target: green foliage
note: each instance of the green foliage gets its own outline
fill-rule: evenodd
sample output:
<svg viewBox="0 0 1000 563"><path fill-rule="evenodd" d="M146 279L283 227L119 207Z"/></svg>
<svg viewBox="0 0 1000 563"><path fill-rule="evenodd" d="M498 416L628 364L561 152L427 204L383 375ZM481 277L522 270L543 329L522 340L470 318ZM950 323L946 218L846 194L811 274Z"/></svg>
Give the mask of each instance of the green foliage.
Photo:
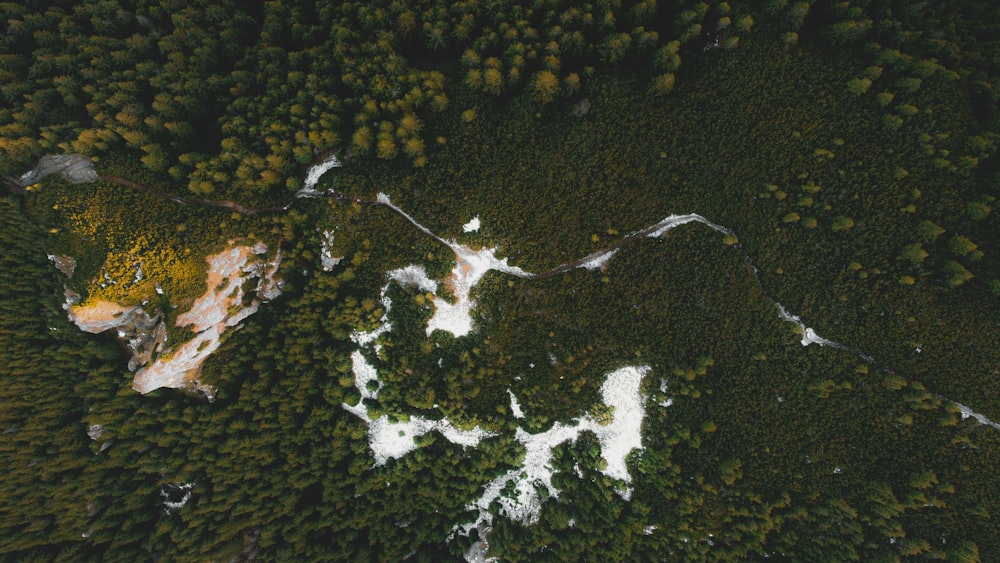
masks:
<svg viewBox="0 0 1000 563"><path fill-rule="evenodd" d="M872 82L871 78L854 78L848 81L847 86L848 92L855 96L859 96L867 92L871 86Z"/></svg>
<svg viewBox="0 0 1000 563"><path fill-rule="evenodd" d="M418 262L441 280L454 265L451 251L382 206L298 199L291 213L264 219L180 206L107 185L69 187L49 180L18 204L1 200L0 443L6 464L0 513L3 559L448 560L461 557L473 538L449 537L487 481L517 468L523 449L510 437L517 426L536 432L589 412L605 421L614 415L598 401L603 374L624 364L648 365L642 449L629 457L631 500L622 498L625 485L606 476L597 438L588 433L553 450L555 498L545 498L537 525L522 527L495 511L488 555L510 560L753 560L777 553L790 560L881 560L921 556L971 561L998 559L997 434L960 414L950 396L997 420L997 300L996 223L988 208L996 188L990 143L998 129L994 78L996 11L983 2L887 9L878 3L775 2L535 3L530 6L466 2L222 5L215 7L3 4L1 141L5 176L19 173L42 152L70 149L129 157L101 160L100 171L171 189L169 177L197 192L286 202L305 165L350 141L355 158L319 186L364 199L381 190L442 237L488 246L528 270L543 271L589 254L682 209L695 211L739 234L722 236L697 223L627 244L601 272L578 269L531 281L491 272L476 286L476 331L464 338L424 332L432 297L411 287L388 286L392 328L366 356L379 369L378 400L365 399L373 414L420 416L498 431L477 448L462 448L430 432L411 454L373 469L365 425L341 406L361 400L352 375L353 333L380 325L385 271ZM171 297L193 294L198 258L234 235L283 240L285 296L247 320L206 364L203 379L219 388L215 404L165 391L141 398L130 391L122 354L104 339L81 336L59 307L64 280L46 262L43 249L79 257L77 284L133 273L136 257L171 283ZM819 333L878 359L872 365L837 347L802 346L773 304L783 303ZM323 229L336 230L335 254L350 257L330 272L315 271ZM195 483L188 505L167 514L161 494L175 483ZM858 76L889 85L872 102L843 88ZM86 290L133 302L149 290L138 283ZM528 418L516 420L507 412L508 388L521 399ZM483 232L462 234L460 224L481 213ZM94 442L85 433L93 423L105 428Z"/></svg>
<svg viewBox="0 0 1000 563"><path fill-rule="evenodd" d="M917 227L917 233L921 240L927 243L934 242L939 236L945 232L945 229L929 220L922 220Z"/></svg>
<svg viewBox="0 0 1000 563"><path fill-rule="evenodd" d="M951 260L946 260L941 267L941 271L947 286L953 288L961 286L973 278L973 274L958 262Z"/></svg>
<svg viewBox="0 0 1000 563"><path fill-rule="evenodd" d="M960 235L955 235L949 240L948 244L949 248L954 255L965 257L976 251L978 246L968 238Z"/></svg>
<svg viewBox="0 0 1000 563"><path fill-rule="evenodd" d="M900 259L910 262L913 266L918 266L930 255L922 247L921 243L916 243L905 246L898 255Z"/></svg>
<svg viewBox="0 0 1000 563"><path fill-rule="evenodd" d="M835 232L841 231L845 231L849 230L854 227L854 223L853 218L841 216L837 216L833 221L831 225L831 229Z"/></svg>

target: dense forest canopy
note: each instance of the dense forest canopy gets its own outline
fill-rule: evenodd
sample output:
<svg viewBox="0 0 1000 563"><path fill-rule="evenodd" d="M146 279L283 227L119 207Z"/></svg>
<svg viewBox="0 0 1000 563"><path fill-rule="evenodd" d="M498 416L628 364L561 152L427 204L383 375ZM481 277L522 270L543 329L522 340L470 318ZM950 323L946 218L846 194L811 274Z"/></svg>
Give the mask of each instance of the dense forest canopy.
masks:
<svg viewBox="0 0 1000 563"><path fill-rule="evenodd" d="M448 560L483 556L509 560L1000 560L1000 384L1000 263L996 199L1000 194L1000 10L990 1L801 0L383 1L367 2L0 1L0 176L10 194L0 197L0 448L7 471L0 485L0 560ZM164 359L194 336L175 322L209 292L207 256L260 241L268 247L283 291L234 325L198 372L214 397L174 390L134 393L128 351L112 333L85 335L67 318L68 298L140 307L169 328ZM473 283L470 333L427 330L430 318L464 299L451 275L458 250L482 247L511 262ZM616 474L606 439L626 415L604 386L623 369L640 374L641 440ZM81 154L94 163L99 182L23 176L47 154ZM684 212L703 218L648 237L635 234ZM333 156L344 163L307 187L307 172ZM404 443L399 455L379 456L377 437ZM536 497L534 517L519 520L511 506ZM539 448L539 439L575 431L572 437ZM604 257L592 268L566 268L594 255Z"/></svg>

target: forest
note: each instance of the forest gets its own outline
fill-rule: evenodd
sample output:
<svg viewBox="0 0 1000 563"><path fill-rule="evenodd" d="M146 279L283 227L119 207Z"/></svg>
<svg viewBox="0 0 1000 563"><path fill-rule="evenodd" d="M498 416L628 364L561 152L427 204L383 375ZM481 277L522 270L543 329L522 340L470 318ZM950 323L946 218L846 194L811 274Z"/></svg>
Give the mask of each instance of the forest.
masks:
<svg viewBox="0 0 1000 563"><path fill-rule="evenodd" d="M1000 561L1000 271L997 202L1000 186L1000 9L990 1L808 0L373 1L27 0L0 3L0 455L0 561L292 560L541 561L809 561ZM86 334L68 317L67 295L140 307L169 330L162 359L196 335L176 322L209 288L206 256L259 241L280 254L281 294L229 329L197 373L211 397L193 388L135 392L128 346L113 332ZM628 413L608 400L609 373L640 366L641 444L623 458L627 476L612 471L605 437ZM470 287L472 331L427 330L431 318L461 301L458 249L491 249L512 268L493 268ZM49 154L81 155L93 163L98 180L85 184L23 175ZM704 217L651 236L635 236L667 217L690 213ZM538 478L536 437L576 432L542 451L547 481ZM526 489L538 501L530 518L514 517ZM611 250L594 268L563 267ZM307 181L331 157L342 166Z"/></svg>

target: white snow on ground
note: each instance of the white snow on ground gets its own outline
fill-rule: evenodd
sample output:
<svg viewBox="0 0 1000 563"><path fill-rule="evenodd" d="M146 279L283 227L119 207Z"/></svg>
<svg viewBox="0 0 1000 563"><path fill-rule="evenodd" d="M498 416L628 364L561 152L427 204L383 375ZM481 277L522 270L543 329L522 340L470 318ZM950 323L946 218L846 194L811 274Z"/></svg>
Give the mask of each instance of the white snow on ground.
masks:
<svg viewBox="0 0 1000 563"><path fill-rule="evenodd" d="M658 238L671 229L677 226L691 222L698 221L714 227L714 224L706 220L698 214L687 214L685 215L671 215L651 227L652 231L647 236L654 238Z"/></svg>
<svg viewBox="0 0 1000 563"><path fill-rule="evenodd" d="M378 376L376 368L370 364L364 356L361 350L356 350L351 356L353 371L355 378L355 385L359 391L363 399L373 399L377 398L378 390L370 391L367 384L372 381L378 382Z"/></svg>
<svg viewBox="0 0 1000 563"><path fill-rule="evenodd" d="M437 291L438 286L437 282L429 278L423 266L417 265L411 265L388 272L387 276L402 286L412 286L416 287L422 291L432 293Z"/></svg>
<svg viewBox="0 0 1000 563"><path fill-rule="evenodd" d="M332 155L320 163L313 166L308 169L303 188L296 193L296 197L317 197L321 195L315 188L322 175L332 169L343 165L335 155Z"/></svg>
<svg viewBox="0 0 1000 563"><path fill-rule="evenodd" d="M421 231L451 248L456 256L456 263L451 275L444 283L452 289L456 302L452 304L440 298L434 300L435 312L426 329L428 335L438 328L452 333L455 337L468 335L472 329L471 311L475 307L475 303L469 296L470 291L488 271L495 270L522 278L529 279L535 276L518 267L509 265L506 258L499 259L495 256L496 248L474 251L467 246L440 237L418 222L411 216L393 203L387 194L380 192L377 196L377 202L394 210Z"/></svg>
<svg viewBox="0 0 1000 563"><path fill-rule="evenodd" d="M641 380L652 368L646 367L625 367L609 374L601 390L604 404L614 408L613 422L604 426L598 425L593 429L601 444L602 457L607 461L607 468L602 472L606 475L630 484L631 478L624 461L631 450L642 448L641 427L645 412L643 405L643 399L639 392Z"/></svg>
<svg viewBox="0 0 1000 563"><path fill-rule="evenodd" d="M169 513L184 507L191 498L192 494L191 491L196 483L183 483L181 484L171 483L160 489L160 494L164 501L165 511ZM181 500L174 502L170 501L171 493L177 493L182 491L184 494ZM169 487L170 491L167 490Z"/></svg>
<svg viewBox="0 0 1000 563"><path fill-rule="evenodd" d="M345 403L341 406L347 411L362 419L368 427L368 440L375 459L375 466L384 465L388 460L402 457L418 447L414 439L436 430L448 441L464 447L476 447L482 439L495 435L482 429L477 426L471 430L462 430L455 427L446 419L434 421L418 416L411 416L406 422L392 422L387 415L383 415L374 420L370 418L364 403L364 398L375 398L378 392L367 391L367 381L372 380L372 371L377 376L377 371L361 357L363 361L355 363L356 384L364 397L357 405L352 406ZM352 355L352 360L361 356L360 351Z"/></svg>
<svg viewBox="0 0 1000 563"><path fill-rule="evenodd" d="M259 244L255 247L236 246L218 254L205 257L209 265L206 293L197 299L190 309L177 317L176 327L190 327L195 334L194 338L183 343L172 352L165 352L150 365L136 372L132 388L143 394L162 387L183 388L196 384L195 379L202 363L219 347L221 335L228 329L235 326L257 311L259 302L256 298L245 306L242 285L247 278L256 277L259 281L256 292L258 299L265 301L280 295L280 282L274 278L280 259L280 251L271 265L257 259L251 260L252 255L266 253L266 245ZM204 391L211 396L211 389L200 387ZM231 315L230 309L242 305Z"/></svg>
<svg viewBox="0 0 1000 563"><path fill-rule="evenodd" d="M463 232L467 232L466 233L478 231L481 225L480 219L478 215L473 217L469 222L463 225Z"/></svg>
<svg viewBox="0 0 1000 563"><path fill-rule="evenodd" d="M444 283L452 289L455 297L455 304L450 303L440 298L434 299L435 312L426 329L428 335L438 328L452 333L456 337L468 335L473 329L471 313L475 306L475 301L470 298L470 291L488 271L495 270L523 278L531 278L531 274L518 267L510 266L505 259L496 258L495 249L482 249L473 252L469 247L450 241L443 241L456 253L456 263L451 275Z"/></svg>
<svg viewBox="0 0 1000 563"><path fill-rule="evenodd" d="M588 256L585 261L578 266L589 271L592 271L604 268L610 260L617 253L618 249L613 249L613 250L596 253Z"/></svg>
<svg viewBox="0 0 1000 563"><path fill-rule="evenodd" d="M509 389L507 389L507 393L509 394L510 398L510 405L511 411L514 417L519 419L524 417L523 412L517 399L513 392Z"/></svg>
<svg viewBox="0 0 1000 563"><path fill-rule="evenodd" d="M351 356L356 386L362 398L357 405L342 404L343 408L363 420L368 427L368 439L375 458L375 466L382 466L391 458L399 458L416 449L415 439L431 431L437 431L448 441L464 447L476 447L482 439L495 435L478 427L468 430L462 430L455 427L446 419L435 421L414 415L404 422L392 422L386 414L373 420L369 416L364 400L377 398L379 389L369 390L369 382L378 382L378 372L359 348ZM394 281L402 286L413 285L424 291L434 292L438 284L429 279L423 267L412 265L386 273L390 283ZM362 347L370 345L381 335L392 329L388 316L391 307L391 301L386 294L388 283L382 288L381 299L385 310L380 326L372 331L352 333L351 339Z"/></svg>
<svg viewBox="0 0 1000 563"><path fill-rule="evenodd" d="M392 305L391 300L387 295L389 284L394 281L403 287L414 286L422 291L434 293L437 289L437 283L428 277L423 266L412 265L387 272L386 277L390 280L381 289L380 298L384 311L379 327L371 331L363 332L354 331L350 336L351 340L361 346L365 346L377 340L379 336L391 330L392 326L388 316Z"/></svg>
<svg viewBox="0 0 1000 563"><path fill-rule="evenodd" d="M392 326L388 318L388 315L391 308L391 300L386 294L387 286L383 286L381 293L381 301L383 306L384 312L379 325L376 329L370 331L362 332L355 331L351 333L350 339L357 344L362 347L374 342L383 334L391 330Z"/></svg>
<svg viewBox="0 0 1000 563"><path fill-rule="evenodd" d="M343 260L343 257L337 257L332 255L332 246L334 242L334 232L325 230L322 231L321 252L321 263L323 271L329 272L330 271Z"/></svg>
<svg viewBox="0 0 1000 563"><path fill-rule="evenodd" d="M779 311L779 316L785 321L797 324L802 331L801 346L808 346L811 344L817 344L821 346L828 346L841 347L836 343L818 336L813 329L808 327L802 322L800 317L789 313L785 307L779 303L774 303Z"/></svg>
<svg viewBox="0 0 1000 563"><path fill-rule="evenodd" d="M649 237L654 238L661 236L674 227L691 222L699 222L719 232L726 234L733 234L732 230L712 222L697 214L688 214L684 215L670 215L658 223L650 227ZM779 309L779 315L783 320L797 324L802 332L801 345L805 346L816 344L823 346L831 346L839 348L846 348L842 345L821 337L811 328L806 326L799 316L793 315L780 303L774 302L775 306Z"/></svg>
<svg viewBox="0 0 1000 563"><path fill-rule="evenodd" d="M489 563L497 561L498 559L494 557L487 557L486 553L488 549L488 545L485 540L481 539L472 544L469 549L465 554L465 560L469 563Z"/></svg>
<svg viewBox="0 0 1000 563"><path fill-rule="evenodd" d="M956 401L950 401L959 408L963 419L970 417L974 418L981 424L993 427L998 430L1000 430L1000 424L996 423L985 416L972 410L972 409Z"/></svg>
<svg viewBox="0 0 1000 563"><path fill-rule="evenodd" d="M552 484L551 449L565 442L575 442L581 432L590 431L596 435L601 445L601 453L607 464L604 474L627 483L631 482L625 459L633 449L642 449L641 426L645 413L639 389L642 378L652 369L647 366L630 366L609 373L601 391L604 404L613 408L613 417L610 423L602 426L588 415L577 418L575 426L567 426L557 422L546 432L531 435L522 428L517 428L516 439L525 446L526 452L521 468L510 471L487 484L481 498L467 506L467 510L479 510L479 517L475 522L461 528L466 536L474 527L482 531L493 522L489 507L495 500L499 502L501 511L506 517L526 525L532 525L538 521L541 502L537 487L545 487L550 497L558 497L559 492ZM515 482L515 494L513 498L501 496L501 491L511 482ZM628 490L622 495L627 501L632 491Z"/></svg>
<svg viewBox="0 0 1000 563"><path fill-rule="evenodd" d="M667 398L660 402L658 406L665 407L669 407L673 405L673 400L671 397L667 397ZM667 393L667 380L663 379L660 384L659 390L663 393Z"/></svg>

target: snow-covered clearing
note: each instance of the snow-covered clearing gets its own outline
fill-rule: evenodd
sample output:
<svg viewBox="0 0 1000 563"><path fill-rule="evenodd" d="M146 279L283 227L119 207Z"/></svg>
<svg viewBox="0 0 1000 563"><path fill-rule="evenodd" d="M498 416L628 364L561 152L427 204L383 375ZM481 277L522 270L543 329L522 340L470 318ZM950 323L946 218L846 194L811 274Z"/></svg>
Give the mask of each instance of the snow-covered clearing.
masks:
<svg viewBox="0 0 1000 563"><path fill-rule="evenodd" d="M480 219L478 215L473 217L470 221L463 225L463 232L467 233L472 232L478 231L481 225Z"/></svg>
<svg viewBox="0 0 1000 563"><path fill-rule="evenodd" d="M524 414L518 401L517 398L511 390L507 389L510 399L510 406L512 414L515 418L519 419L524 417Z"/></svg>
<svg viewBox="0 0 1000 563"><path fill-rule="evenodd" d="M545 487L550 497L558 497L559 492L552 484L551 449L564 443L576 441L582 432L591 431L597 436L606 465L602 473L627 484L632 481L626 465L626 458L632 450L642 448L641 426L645 413L643 405L644 399L639 391L642 378L652 370L649 366L629 366L609 373L601 389L603 403L612 409L612 420L604 425L587 415L577 418L572 426L557 422L547 431L533 435L518 427L515 438L525 446L526 452L521 468L510 471L487 484L481 497L466 507L470 510L478 510L479 516L475 522L462 527L462 533L467 535L474 527L482 531L493 522L489 507L495 501L499 502L502 514L527 526L537 522L542 502L537 487ZM501 491L511 482L515 483L515 494L513 498L501 495ZM627 489L620 495L628 501L632 490ZM511 392L512 404L516 404L516 398Z"/></svg>
<svg viewBox="0 0 1000 563"><path fill-rule="evenodd" d="M334 231L328 230L321 231L322 238L321 243L321 265L324 272L329 272L343 260L343 256L333 256L332 248L334 241Z"/></svg>
<svg viewBox="0 0 1000 563"><path fill-rule="evenodd" d="M482 439L495 435L478 427L468 430L458 429L446 419L431 420L418 416L411 416L406 420L392 421L387 414L374 419L369 417L365 401L378 398L378 370L367 360L361 350L356 350L351 356L356 387L363 398L355 405L342 404L343 408L363 420L368 427L368 440L375 459L375 466L382 466L390 459L399 458L418 448L415 439L432 431L438 431L448 441L466 447L476 447ZM374 389L369 389L370 382L375 382Z"/></svg>
<svg viewBox="0 0 1000 563"><path fill-rule="evenodd" d="M426 328L428 336L436 329L445 330L457 337L469 334L473 327L471 313L475 306L475 301L471 299L470 292L488 271L495 270L522 278L531 279L534 275L518 267L509 265L506 258L500 259L495 256L496 248L474 251L469 247L440 237L418 222L411 216L394 204L386 194L378 193L377 202L394 210L421 231L451 248L456 256L456 263L450 276L444 282L453 292L456 303L450 303L441 298L434 298L435 311Z"/></svg>
<svg viewBox="0 0 1000 563"><path fill-rule="evenodd" d="M331 169L342 166L341 162L336 155L331 155L318 164L314 165L308 169L303 187L296 193L296 197L319 197L323 194L314 188L322 176Z"/></svg>
<svg viewBox="0 0 1000 563"><path fill-rule="evenodd" d="M506 259L496 259L495 249L482 249L475 251L464 245L459 245L452 241L444 241L456 254L456 264L450 276L444 283L452 290L455 297L455 304L450 303L440 298L434 299L435 311L426 328L428 335L437 329L445 330L456 336L465 336L472 331L473 326L471 314L476 302L470 298L470 292L488 271L495 270L523 278L529 278L533 276L518 267L510 266Z"/></svg>

